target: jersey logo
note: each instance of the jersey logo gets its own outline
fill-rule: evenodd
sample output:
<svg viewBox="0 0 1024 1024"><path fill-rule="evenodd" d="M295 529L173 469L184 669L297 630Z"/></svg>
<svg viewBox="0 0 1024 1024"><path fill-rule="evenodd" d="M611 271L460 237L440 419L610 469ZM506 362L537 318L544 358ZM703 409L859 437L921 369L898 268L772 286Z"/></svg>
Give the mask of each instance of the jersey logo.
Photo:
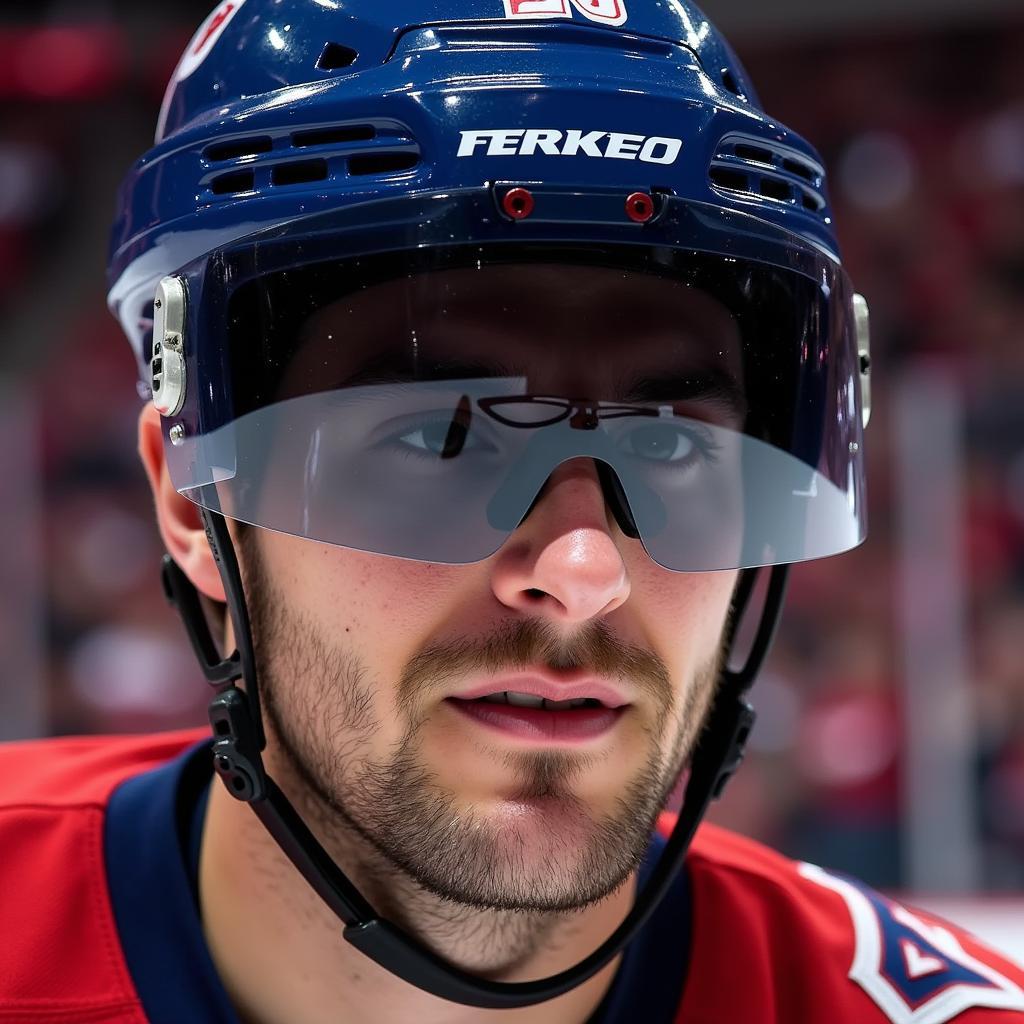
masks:
<svg viewBox="0 0 1024 1024"><path fill-rule="evenodd" d="M900 946L903 953L906 974L909 979L914 980L941 971L948 969L947 962L937 957L928 955L921 950L919 946L907 939L900 939Z"/></svg>
<svg viewBox="0 0 1024 1024"><path fill-rule="evenodd" d="M949 929L925 922L914 913L861 884L806 863L798 869L803 877L839 894L846 903L854 929L855 949L848 976L862 987L894 1024L945 1024L972 1007L1024 1010L1024 991L992 967L971 956Z"/></svg>
<svg viewBox="0 0 1024 1024"><path fill-rule="evenodd" d="M574 8L587 19L594 22L609 25L623 25L628 18L624 0L503 0L506 17L510 19L572 18Z"/></svg>

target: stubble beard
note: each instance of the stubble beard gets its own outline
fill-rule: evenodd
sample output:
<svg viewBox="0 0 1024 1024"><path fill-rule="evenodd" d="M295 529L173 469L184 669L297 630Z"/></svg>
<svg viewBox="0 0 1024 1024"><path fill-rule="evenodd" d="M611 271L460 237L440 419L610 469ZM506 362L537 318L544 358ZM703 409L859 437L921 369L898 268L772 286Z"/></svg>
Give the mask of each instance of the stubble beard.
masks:
<svg viewBox="0 0 1024 1024"><path fill-rule="evenodd" d="M266 577L252 532L245 531L240 547L268 732L277 750L278 782L293 798L322 843L347 872L353 872L378 911L404 925L458 926L474 920L482 964L492 963L491 946L503 964L529 955L545 920L585 909L618 890L641 864L660 813L679 776L707 715L720 671L721 653L700 669L676 701L664 665L651 653L619 644L601 622L566 643L540 620L518 620L487 641L425 650L398 684L405 732L386 759L373 761L368 752L377 728L372 674L353 651L329 642L311 622L291 611ZM516 800L570 828L549 832L534 821L522 826L513 819L496 822L460 806L456 794L442 787L420 754L424 706L409 693L432 675L435 684L455 666L492 665L499 670L518 664L547 664L554 668L596 667L607 675L639 670L649 693L659 691L661 711L649 729L650 753L642 767L624 782L613 811L597 819L573 790L573 782L593 763L587 755L548 751L510 753L504 760L518 782ZM482 911L502 935L479 926Z"/></svg>

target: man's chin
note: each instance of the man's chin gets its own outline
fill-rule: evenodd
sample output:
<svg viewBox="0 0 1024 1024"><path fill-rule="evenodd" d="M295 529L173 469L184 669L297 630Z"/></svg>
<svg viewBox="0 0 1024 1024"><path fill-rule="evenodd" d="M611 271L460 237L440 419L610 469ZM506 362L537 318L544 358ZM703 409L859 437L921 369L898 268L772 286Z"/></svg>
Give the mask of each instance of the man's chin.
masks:
<svg viewBox="0 0 1024 1024"><path fill-rule="evenodd" d="M486 808L474 808L472 849L465 850L466 862L487 863L486 878L478 875L458 900L481 908L538 912L572 912L605 899L630 878L647 839L638 835L634 844L641 849L635 857L624 845L621 832L617 844L609 842L608 828L597 823L580 801L570 796L545 795L495 801ZM436 894L452 899L456 894L450 889Z"/></svg>
<svg viewBox="0 0 1024 1024"><path fill-rule="evenodd" d="M577 913L607 899L629 881L633 874L630 870L619 871L613 876L606 876L599 882L586 875L582 864L559 864L557 875L551 874L551 859L533 858L528 853L514 869L506 863L496 867L485 885L462 886L438 883L431 879L421 879L420 883L426 891L446 902L453 903L471 910L536 915Z"/></svg>
<svg viewBox="0 0 1024 1024"><path fill-rule="evenodd" d="M592 812L575 796L558 794L532 795L517 794L506 798L493 800L486 808L477 808L472 815L481 828L491 832L495 846L506 845L519 849L524 854L536 850L543 855L555 847L564 856L566 850L588 848L598 840L600 829Z"/></svg>

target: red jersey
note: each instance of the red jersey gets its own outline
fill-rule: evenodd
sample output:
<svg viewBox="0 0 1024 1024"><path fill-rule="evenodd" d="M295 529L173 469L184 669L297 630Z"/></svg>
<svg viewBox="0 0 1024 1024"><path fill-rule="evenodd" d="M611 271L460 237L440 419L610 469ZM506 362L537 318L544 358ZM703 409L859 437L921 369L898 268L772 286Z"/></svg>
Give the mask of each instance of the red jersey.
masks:
<svg viewBox="0 0 1024 1024"><path fill-rule="evenodd" d="M607 1024L663 1021L667 1024L946 1024L1024 1024L1024 970L952 925L899 905L854 880L787 859L747 839L706 824L698 832L677 889L650 921L625 954L614 1002L593 1018ZM0 746L0 1024L148 1024L159 1019L191 1024L232 1021L232 1013L204 948L190 960L206 973L203 985L168 1010L137 947L163 941L202 944L198 910L184 883L176 909L190 919L180 928L160 917L161 927L139 931L127 906L158 898L186 878L182 850L140 811L151 800L148 779L171 779L175 791L167 801L182 818L183 764L197 765L208 785L209 759L202 731L141 737L61 739ZM123 878L148 857L176 876L139 885ZM115 805L130 788L134 805L119 832L112 823ZM676 944L664 938L685 930L676 916L685 889L690 939ZM671 994L662 1011L636 1010L654 988ZM182 999L190 969L184 966L173 978L174 999ZM167 976L171 946L157 958L157 974ZM129 897L118 897L118 888L130 887Z"/></svg>

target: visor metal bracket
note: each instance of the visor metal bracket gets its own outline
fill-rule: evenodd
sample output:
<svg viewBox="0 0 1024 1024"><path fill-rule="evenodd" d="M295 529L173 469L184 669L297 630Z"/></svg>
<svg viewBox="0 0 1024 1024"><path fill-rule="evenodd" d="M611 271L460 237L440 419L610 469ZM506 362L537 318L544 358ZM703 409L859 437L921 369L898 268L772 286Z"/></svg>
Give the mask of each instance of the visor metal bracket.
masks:
<svg viewBox="0 0 1024 1024"><path fill-rule="evenodd" d="M184 281L180 277L170 276L162 279L157 288L154 304L154 321L152 351L150 366L151 385L154 405L163 417L177 416L183 406L186 392L186 367L184 355L184 341L186 310L186 294Z"/></svg>
<svg viewBox="0 0 1024 1024"><path fill-rule="evenodd" d="M871 363L870 340L870 313L866 297L856 293L853 297L853 305L857 338L858 361L861 385L863 426L867 428L871 415Z"/></svg>

